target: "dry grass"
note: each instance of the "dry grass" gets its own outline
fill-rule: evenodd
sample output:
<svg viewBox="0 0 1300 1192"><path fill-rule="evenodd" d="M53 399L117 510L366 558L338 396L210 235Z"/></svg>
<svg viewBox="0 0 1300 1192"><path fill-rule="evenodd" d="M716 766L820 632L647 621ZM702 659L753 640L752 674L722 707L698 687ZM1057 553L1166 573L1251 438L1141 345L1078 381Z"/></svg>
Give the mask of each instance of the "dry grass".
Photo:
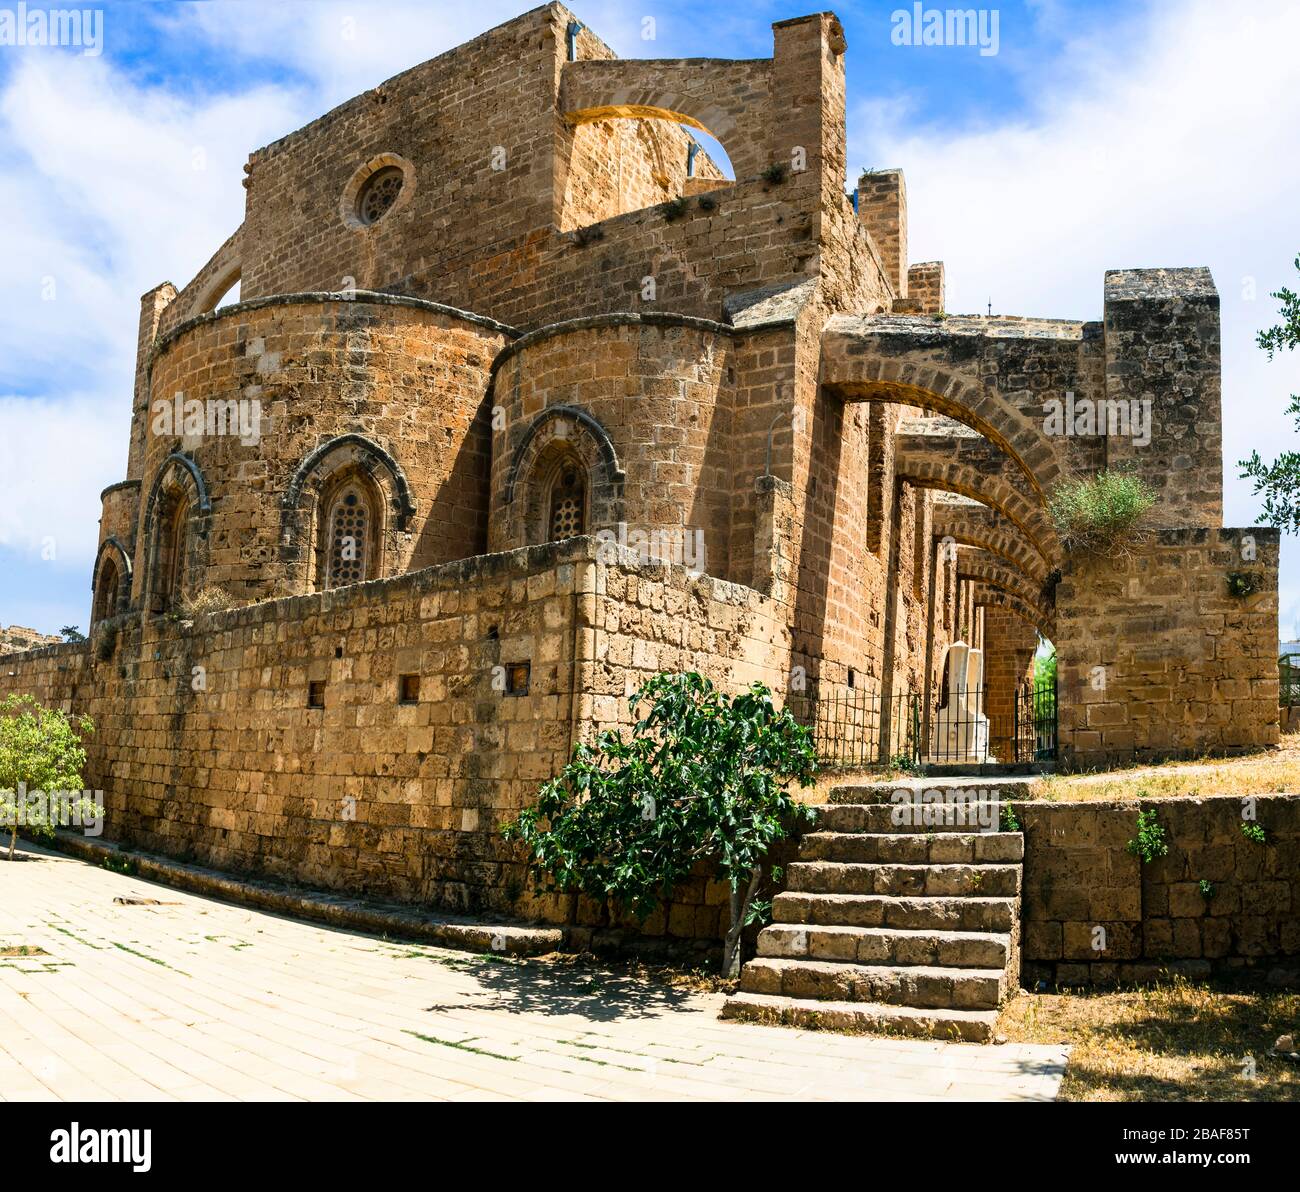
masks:
<svg viewBox="0 0 1300 1192"><path fill-rule="evenodd" d="M1059 801L1107 800L1208 795L1245 795L1300 791L1300 733L1283 736L1278 748L1228 759L1173 762L1091 774L1045 776L1036 780L1031 790L1032 798Z"/></svg>
<svg viewBox="0 0 1300 1192"><path fill-rule="evenodd" d="M1068 1043L1072 1048L1059 1099L1086 1101L1300 1101L1300 1063L1268 1055L1278 1037L1300 1028L1300 992L1272 989L1259 982L1194 982L1178 978L1146 988L1019 995L1004 1008L998 1030L1013 1042ZM1254 1061L1254 1076L1248 1075L1248 1057Z"/></svg>

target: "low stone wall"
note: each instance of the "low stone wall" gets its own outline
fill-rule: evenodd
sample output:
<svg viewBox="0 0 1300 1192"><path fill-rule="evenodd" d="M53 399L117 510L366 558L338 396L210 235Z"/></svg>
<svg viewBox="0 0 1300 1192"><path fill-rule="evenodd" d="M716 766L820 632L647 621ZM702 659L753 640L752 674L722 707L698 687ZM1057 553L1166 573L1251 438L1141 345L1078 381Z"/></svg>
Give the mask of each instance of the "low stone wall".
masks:
<svg viewBox="0 0 1300 1192"><path fill-rule="evenodd" d="M0 698L14 690L93 718L85 782L104 793L107 838L160 854L238 873L453 910L489 911L599 927L609 921L602 908L531 894L517 850L503 843L498 826L534 799L538 785L562 768L576 740L629 720L626 695L658 670L698 669L731 691L758 679L782 690L790 642L772 602L751 589L665 566L641 566L622 555L606 563L594 539L586 538L476 558L340 590L256 604L183 622L128 614L100 622L88 643L56 645L4 658L0 671ZM727 892L701 878L682 889L671 908L644 926L645 932L713 939L722 931ZM403 675L418 676L418 697L402 700Z"/></svg>
<svg viewBox="0 0 1300 1192"><path fill-rule="evenodd" d="M1277 638L1279 530L1267 526L1242 529L1186 529L1162 531L1151 541L1120 557L1068 556L1056 595L1060 758L1066 768L1239 752L1278 742L1278 695ZM1229 576L1254 587L1252 593L1233 595Z"/></svg>
<svg viewBox="0 0 1300 1192"><path fill-rule="evenodd" d="M1027 985L1039 978L1079 984L1153 980L1166 967L1194 973L1300 958L1300 794L1278 794L1244 799L1232 796L1068 803L1014 803L1026 837L1022 913L1023 975ZM1165 833L1168 855L1144 865L1125 846L1136 835L1138 810L1154 811ZM1268 840L1262 845L1241 832L1243 823L1263 826ZM1202 895L1200 881L1212 883L1212 898Z"/></svg>

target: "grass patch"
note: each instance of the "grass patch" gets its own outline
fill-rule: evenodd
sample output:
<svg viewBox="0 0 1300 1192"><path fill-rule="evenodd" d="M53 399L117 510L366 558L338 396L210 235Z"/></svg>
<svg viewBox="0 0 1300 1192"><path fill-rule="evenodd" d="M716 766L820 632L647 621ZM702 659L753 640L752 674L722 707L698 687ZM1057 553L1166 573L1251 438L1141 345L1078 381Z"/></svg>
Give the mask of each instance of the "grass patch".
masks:
<svg viewBox="0 0 1300 1192"><path fill-rule="evenodd" d="M1049 498L1049 512L1063 548L1067 551L1081 551L1098 554L1122 554L1143 537L1140 528L1156 499L1155 491L1140 477L1126 473L1103 471L1092 477L1068 480L1059 485Z"/></svg>
<svg viewBox="0 0 1300 1192"><path fill-rule="evenodd" d="M432 1036L428 1036L409 1029L404 1029L403 1032L425 1042L500 1060L513 1062L517 1061L518 1057L493 1052L472 1046L469 1041L457 1042L440 1039Z"/></svg>
<svg viewBox="0 0 1300 1192"><path fill-rule="evenodd" d="M192 975L178 969L162 960L132 948L119 942L114 941L113 946L123 951L180 974L188 977Z"/></svg>
<svg viewBox="0 0 1300 1192"><path fill-rule="evenodd" d="M14 958L46 956L50 955L45 949L33 945L19 945L15 946L0 946L0 958Z"/></svg>
<svg viewBox="0 0 1300 1192"><path fill-rule="evenodd" d="M1079 1101L1300 1101L1300 1065L1268 1054L1279 1035L1293 1032L1300 1017L1300 992L1270 988L1258 981L1194 982L1178 977L1151 987L1019 995L1004 1008L997 1029L1012 1042L1070 1044L1072 1048L1059 1099Z"/></svg>
<svg viewBox="0 0 1300 1192"><path fill-rule="evenodd" d="M1202 759L1138 766L1097 773L1040 776L1031 787L1031 798L1057 801L1114 800L1184 796L1229 795L1241 796L1300 792L1300 735L1290 734L1274 749L1227 759Z"/></svg>

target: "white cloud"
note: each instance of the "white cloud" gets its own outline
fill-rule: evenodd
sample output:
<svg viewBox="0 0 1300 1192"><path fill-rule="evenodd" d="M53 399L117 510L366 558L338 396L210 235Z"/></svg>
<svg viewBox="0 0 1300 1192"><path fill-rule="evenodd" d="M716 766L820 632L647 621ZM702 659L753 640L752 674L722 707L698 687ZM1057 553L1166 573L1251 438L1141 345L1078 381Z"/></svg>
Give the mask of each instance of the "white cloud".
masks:
<svg viewBox="0 0 1300 1192"><path fill-rule="evenodd" d="M84 563L87 573L96 548L100 490L124 475L128 435L121 410L105 405L101 395L82 393L51 401L0 395L0 473L5 479L5 501L0 503L0 546L31 558L75 566Z"/></svg>
<svg viewBox="0 0 1300 1192"><path fill-rule="evenodd" d="M863 104L851 113L851 159L902 166L907 174L911 260L945 260L950 310L1003 313L1100 319L1104 272L1108 268L1209 264L1222 299L1224 388L1225 520L1232 525L1253 524L1259 508L1234 465L1257 446L1264 455L1300 445L1284 410L1287 393L1300 392L1300 359L1294 355L1269 364L1254 343L1255 332L1275 321L1276 304L1267 293L1297 280L1291 263L1300 247L1295 211L1300 187L1300 156L1293 151L1300 114L1293 49L1300 40L1300 7L1276 2L1233 11L1211 0L1157 4L1091 38L1076 37L1062 63L1040 64L1023 78L1036 103L1011 122L972 129L915 125L897 105ZM1291 542L1284 544L1282 619L1285 632L1300 616L1300 570L1291 565Z"/></svg>
<svg viewBox="0 0 1300 1192"><path fill-rule="evenodd" d="M249 149L298 122L298 96L261 87L236 97L188 101L133 84L102 59L32 54L17 63L0 96L0 199L7 221L6 251L0 259L0 287L9 299L0 337L6 384L18 392L0 399L0 456L9 497L0 515L0 546L27 558L39 558L48 538L54 538L62 562L88 564L95 550L100 489L125 477L140 294L165 279L184 284L243 219L242 165Z"/></svg>

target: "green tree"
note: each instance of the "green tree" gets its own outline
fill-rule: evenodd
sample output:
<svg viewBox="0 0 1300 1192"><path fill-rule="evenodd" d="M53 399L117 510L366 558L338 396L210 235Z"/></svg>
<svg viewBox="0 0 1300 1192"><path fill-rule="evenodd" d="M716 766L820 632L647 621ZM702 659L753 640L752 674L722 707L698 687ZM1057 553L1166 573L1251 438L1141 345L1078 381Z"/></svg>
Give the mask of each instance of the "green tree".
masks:
<svg viewBox="0 0 1300 1192"><path fill-rule="evenodd" d="M760 913L755 901L768 851L800 822L810 822L815 814L790 794L789 783L809 786L817 766L810 733L786 710L775 709L769 690L759 683L734 698L719 692L709 680L696 673L656 675L629 699L630 710L646 709L626 738L618 729L600 732L594 747L579 743L564 771L541 787L537 803L502 828L505 836L525 844L539 890L584 894L607 901L643 920L673 895L674 890L702 862L730 887L730 919L724 947L724 974L739 973L741 932Z"/></svg>
<svg viewBox="0 0 1300 1192"><path fill-rule="evenodd" d="M1300 452L1283 452L1271 463L1265 464L1257 451L1253 451L1249 459L1239 461L1240 477L1254 481L1253 493L1263 495L1263 507L1259 522L1278 526L1292 533L1300 533ZM1283 288L1270 294L1281 303L1280 312L1281 322L1257 334L1257 344L1266 351L1270 362L1280 350L1294 350L1300 343L1300 296L1288 288ZM1300 395L1292 394L1286 412L1291 415L1300 430ZM1293 264L1300 272L1300 255Z"/></svg>
<svg viewBox="0 0 1300 1192"><path fill-rule="evenodd" d="M65 625L60 630L60 634L68 642L84 642L86 638L77 625Z"/></svg>
<svg viewBox="0 0 1300 1192"><path fill-rule="evenodd" d="M12 829L7 860L14 858L18 829L24 826L40 835L53 836L59 809L49 802L30 799L33 792L77 792L68 797L64 807L84 820L103 815L102 808L80 795L86 756L82 740L94 730L89 717L75 717L57 709L46 708L29 695L9 695L0 705L0 824Z"/></svg>
<svg viewBox="0 0 1300 1192"><path fill-rule="evenodd" d="M1055 646L1040 637L1039 647L1034 658L1034 682L1036 686L1046 686L1055 682L1057 674L1057 655Z"/></svg>

